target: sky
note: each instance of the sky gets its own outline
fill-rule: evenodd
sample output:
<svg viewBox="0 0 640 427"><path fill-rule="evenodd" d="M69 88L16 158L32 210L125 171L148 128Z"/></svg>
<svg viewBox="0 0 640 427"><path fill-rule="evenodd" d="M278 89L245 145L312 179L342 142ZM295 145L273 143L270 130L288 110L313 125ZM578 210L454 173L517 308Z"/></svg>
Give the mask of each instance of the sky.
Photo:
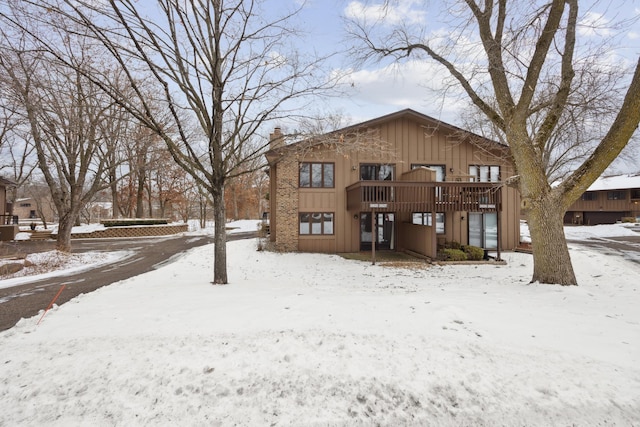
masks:
<svg viewBox="0 0 640 427"><path fill-rule="evenodd" d="M388 62L379 63L355 64L351 56L342 54L332 59L332 65L345 74L347 84L343 95L330 100L328 108L343 114L349 125L407 108L411 108L435 118L465 128L461 114L469 105L468 96L455 86L443 91L450 79L447 71L431 62L415 59L393 64ZM381 1L370 1L308 0L305 4L301 17L302 25L309 35L303 46L322 52L332 49L344 49L351 43L345 35L345 19L365 16L369 19L379 19L384 14L384 23L410 23L423 29L427 35L441 34L450 30L450 15L444 8L453 1L406 0L392 1L392 7L386 10L380 7ZM631 0L621 1L606 0L598 2L580 1L579 39L587 43L597 42L608 37L612 46L601 58L602 63L612 67L634 66L640 56L640 4ZM640 171L640 161L635 153L640 152L640 135L636 135L635 139L626 150L626 154L613 165L612 170L626 173ZM613 31L612 24L621 20L626 20L624 30ZM303 0L289 0L298 5Z"/></svg>
<svg viewBox="0 0 640 427"><path fill-rule="evenodd" d="M339 106L356 122L362 121L405 108L412 108L430 116L459 125L458 112L466 104L450 97L443 103L441 95L429 88L439 89L447 75L445 70L426 61L409 61L399 67L391 67L387 64L367 64L364 68L355 66L349 56L340 56L333 64L344 69L352 69L347 79L354 84L347 95L333 104ZM414 23L424 27L429 35L448 30L448 24L443 22L443 8L452 1L407 0L392 1L393 6L385 11L380 7L381 1L370 2L330 0L310 0L305 3L301 19L310 39L305 41L307 47L321 51L334 48L344 48L349 42L345 35L345 18L362 17L379 18L385 13L385 21L394 23L405 22ZM583 16L581 21L603 29L599 31L582 25L578 35L593 40L613 34L606 25L623 17L634 17L616 43L620 57L612 56L608 59L619 66L621 58L634 65L640 55L640 6L637 1L602 1L594 5L586 1L581 1L580 6ZM302 0L289 0L298 3Z"/></svg>
<svg viewBox="0 0 640 427"><path fill-rule="evenodd" d="M0 426L130 425L251 426L386 425L488 426L492 425L563 426L636 425L640 420L640 270L638 253L626 254L570 244L570 253L579 283L576 288L528 283L532 272L532 256L522 253L502 253L507 264L402 266L347 260L336 255L258 251L256 239L228 242L229 286L211 286L213 245L197 247L157 270L104 287L20 322L0 335ZM617 225L567 228L569 238L580 239L636 235L631 226ZM239 230L255 229L259 221L238 223Z"/></svg>

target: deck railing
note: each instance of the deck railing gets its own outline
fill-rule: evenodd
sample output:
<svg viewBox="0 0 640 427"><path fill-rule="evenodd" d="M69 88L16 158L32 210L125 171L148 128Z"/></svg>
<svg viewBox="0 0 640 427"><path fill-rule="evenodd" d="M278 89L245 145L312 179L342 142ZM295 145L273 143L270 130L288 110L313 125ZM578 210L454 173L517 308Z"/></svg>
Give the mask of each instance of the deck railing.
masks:
<svg viewBox="0 0 640 427"><path fill-rule="evenodd" d="M0 225L12 225L17 224L19 223L19 219L17 215L0 215Z"/></svg>
<svg viewBox="0 0 640 427"><path fill-rule="evenodd" d="M440 212L457 211L480 212L494 212L502 210L501 199L501 191L502 183L454 182L419 182L397 181L359 181L346 188L348 210L367 212L373 210L383 212Z"/></svg>

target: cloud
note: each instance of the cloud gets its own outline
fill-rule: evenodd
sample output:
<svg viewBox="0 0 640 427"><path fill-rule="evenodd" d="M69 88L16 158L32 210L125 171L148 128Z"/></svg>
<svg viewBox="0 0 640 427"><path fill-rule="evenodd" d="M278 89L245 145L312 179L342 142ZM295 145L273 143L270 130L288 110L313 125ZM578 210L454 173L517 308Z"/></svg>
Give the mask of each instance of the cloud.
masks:
<svg viewBox="0 0 640 427"><path fill-rule="evenodd" d="M415 0L400 0L386 4L373 4L369 5L359 1L352 1L344 8L344 16L350 19L361 20L371 22L382 22L387 25L396 25L404 23L411 24L425 23L426 12L417 6L419 2Z"/></svg>
<svg viewBox="0 0 640 427"><path fill-rule="evenodd" d="M597 12L589 11L578 22L577 30L579 34L586 37L591 36L608 36L612 34L610 26L610 20L602 14Z"/></svg>
<svg viewBox="0 0 640 427"><path fill-rule="evenodd" d="M355 71L349 72L349 78L352 85L347 96L351 102L369 107L378 106L372 110L387 112L396 111L407 108L411 108L453 124L459 124L460 110L469 105L465 95L457 85L449 85L452 81L450 76L444 68L431 61L414 60L398 64L387 65L380 68ZM380 113L376 112L370 115L372 117Z"/></svg>

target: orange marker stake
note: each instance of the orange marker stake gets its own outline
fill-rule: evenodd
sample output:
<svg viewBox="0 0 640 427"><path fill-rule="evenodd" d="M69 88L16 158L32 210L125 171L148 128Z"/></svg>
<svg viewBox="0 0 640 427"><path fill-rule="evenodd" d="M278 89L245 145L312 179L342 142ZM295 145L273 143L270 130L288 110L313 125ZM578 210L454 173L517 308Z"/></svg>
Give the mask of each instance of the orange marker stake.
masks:
<svg viewBox="0 0 640 427"><path fill-rule="evenodd" d="M50 309L62 292L66 285L63 284L58 292L50 303L49 305L37 323L37 325L39 325L43 318Z"/></svg>

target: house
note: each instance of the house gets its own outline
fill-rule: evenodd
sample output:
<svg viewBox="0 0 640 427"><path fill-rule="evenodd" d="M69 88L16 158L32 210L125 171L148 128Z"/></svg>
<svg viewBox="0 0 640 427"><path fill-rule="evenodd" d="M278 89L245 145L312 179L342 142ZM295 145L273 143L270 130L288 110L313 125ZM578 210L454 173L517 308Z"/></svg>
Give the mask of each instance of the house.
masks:
<svg viewBox="0 0 640 427"><path fill-rule="evenodd" d="M13 187L17 184L0 176L0 207L2 210L0 213L0 240L3 241L13 240L19 231L17 217L13 215L12 209L13 205L7 202L7 188Z"/></svg>
<svg viewBox="0 0 640 427"><path fill-rule="evenodd" d="M34 222L38 223L43 222L49 223L54 221L56 216L50 196L47 196L37 200L32 197L20 198L16 199L13 208L14 214L18 216L22 224Z"/></svg>
<svg viewBox="0 0 640 427"><path fill-rule="evenodd" d="M276 250L333 253L384 250L408 251L436 258L438 244L452 241L498 251L517 248L519 241L519 220L520 202L518 190L504 184L505 179L514 175L514 169L506 146L462 130L412 110L407 109L287 146L278 127L271 136L271 148L265 155L269 164L270 188L270 238Z"/></svg>
<svg viewBox="0 0 640 427"><path fill-rule="evenodd" d="M638 174L631 174L599 177L582 195L580 199L573 203L566 213L564 219L565 224L593 225L602 224L613 224L626 218L630 218L636 221L640 218L640 173Z"/></svg>

